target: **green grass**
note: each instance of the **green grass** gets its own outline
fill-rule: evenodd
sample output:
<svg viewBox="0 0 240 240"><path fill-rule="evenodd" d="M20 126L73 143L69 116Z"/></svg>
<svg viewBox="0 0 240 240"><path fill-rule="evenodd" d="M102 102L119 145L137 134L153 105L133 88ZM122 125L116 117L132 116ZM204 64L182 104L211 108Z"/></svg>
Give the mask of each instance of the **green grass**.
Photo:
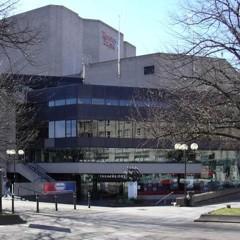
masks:
<svg viewBox="0 0 240 240"><path fill-rule="evenodd" d="M212 215L220 215L235 216L240 216L240 208L222 208L220 209L215 210L209 213Z"/></svg>

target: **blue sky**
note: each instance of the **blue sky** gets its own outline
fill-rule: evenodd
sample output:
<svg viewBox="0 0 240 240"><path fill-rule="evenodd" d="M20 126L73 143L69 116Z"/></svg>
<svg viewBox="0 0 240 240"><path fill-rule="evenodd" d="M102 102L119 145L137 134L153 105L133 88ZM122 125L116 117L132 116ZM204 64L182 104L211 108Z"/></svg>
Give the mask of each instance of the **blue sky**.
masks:
<svg viewBox="0 0 240 240"><path fill-rule="evenodd" d="M82 17L99 19L103 21L117 29L118 29L118 16L121 15L121 32L123 32L125 36L125 40L134 44L137 48L137 53L138 55L151 53L160 51L161 52L168 52L179 45L179 41L174 33L174 25L170 23L172 21L170 16L180 11L180 4L181 0L20 0L16 9L15 12L22 12L50 4L64 5L66 7L78 13Z"/></svg>

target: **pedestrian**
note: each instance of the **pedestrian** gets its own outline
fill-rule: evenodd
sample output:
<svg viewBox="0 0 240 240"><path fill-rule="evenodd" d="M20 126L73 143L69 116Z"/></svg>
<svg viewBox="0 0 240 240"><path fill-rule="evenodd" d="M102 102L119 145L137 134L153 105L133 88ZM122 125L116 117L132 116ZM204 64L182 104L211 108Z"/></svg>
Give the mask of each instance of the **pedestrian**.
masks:
<svg viewBox="0 0 240 240"><path fill-rule="evenodd" d="M11 183L9 179L6 178L5 180L4 187L4 197L12 196L11 195L11 190L10 192L11 187Z"/></svg>

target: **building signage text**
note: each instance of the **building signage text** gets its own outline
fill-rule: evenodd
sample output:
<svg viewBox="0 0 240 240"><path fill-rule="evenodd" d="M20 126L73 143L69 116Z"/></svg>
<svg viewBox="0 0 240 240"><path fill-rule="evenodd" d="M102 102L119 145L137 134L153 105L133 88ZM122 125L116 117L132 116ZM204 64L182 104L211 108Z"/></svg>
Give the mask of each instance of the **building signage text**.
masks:
<svg viewBox="0 0 240 240"><path fill-rule="evenodd" d="M103 44L109 48L114 50L116 47L117 42L114 38L109 35L104 31L102 31L102 34Z"/></svg>

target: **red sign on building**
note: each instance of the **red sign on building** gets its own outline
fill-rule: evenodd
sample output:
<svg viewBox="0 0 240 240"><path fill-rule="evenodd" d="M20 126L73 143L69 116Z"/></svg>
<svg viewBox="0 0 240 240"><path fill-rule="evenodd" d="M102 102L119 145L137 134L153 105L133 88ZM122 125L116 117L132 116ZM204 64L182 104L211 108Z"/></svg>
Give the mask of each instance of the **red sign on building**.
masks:
<svg viewBox="0 0 240 240"><path fill-rule="evenodd" d="M102 31L102 34L103 44L109 48L113 49L113 51L116 47L116 44L117 42L114 38L109 35L104 31Z"/></svg>

